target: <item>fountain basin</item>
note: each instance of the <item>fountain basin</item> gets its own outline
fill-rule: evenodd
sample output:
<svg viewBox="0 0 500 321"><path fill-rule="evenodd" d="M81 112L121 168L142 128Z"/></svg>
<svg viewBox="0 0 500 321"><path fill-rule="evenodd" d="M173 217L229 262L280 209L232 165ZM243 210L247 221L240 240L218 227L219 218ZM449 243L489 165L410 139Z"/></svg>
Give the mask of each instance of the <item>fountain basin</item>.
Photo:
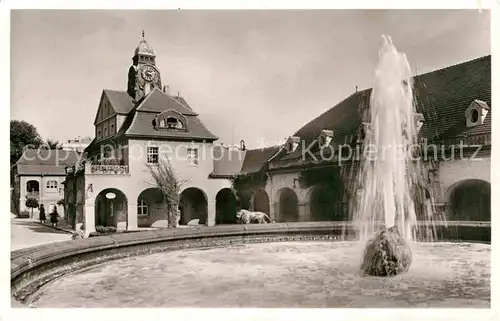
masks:
<svg viewBox="0 0 500 321"><path fill-rule="evenodd" d="M65 303L74 306L121 306L124 302L118 298L135 298L140 301L128 302L128 308L138 303L141 307L162 306L205 306L288 307L295 306L338 307L342 306L359 307L362 301L369 307L376 307L376 297L346 302L346 297L365 294L365 285L374 289L385 286L381 281L369 281L358 276L359 260L347 260L355 257L359 259L360 253L355 246L358 242L338 242L344 229L350 230L352 226L338 222L301 222L243 226L241 225L148 231L57 243L11 252L11 285L14 298L34 306L60 306ZM421 262L443 262L443 256L457 261L456 278L447 279L455 292L465 284L470 288L467 293L454 294L442 305L463 303L472 298L471 305L485 307L489 302L489 244L473 244L441 243L449 244L442 253L436 252L428 253L429 260ZM184 301L166 301L165 297L144 304L140 299L152 292L151 285L158 283L165 294L177 292L177 297L199 294L197 299ZM99 297L92 288L102 280L108 279L113 274L117 287L106 288L115 290L103 295L112 300L91 299ZM202 289L217 280L222 280L218 287L224 290L228 297L217 304L210 300L212 294ZM414 286L414 294L423 281L417 277L424 271L433 272L432 264L426 265L413 269L400 277L406 277L414 271L413 281L404 284ZM285 284L302 286L292 291L293 295L279 302L271 300L272 294L288 288ZM183 255L194 255L190 266L198 268L198 273L189 276L185 263L171 263L184 261ZM89 273L97 278L88 286L76 284L79 276ZM471 271L481 274L481 284L476 277L470 280L457 277L471 274L467 266L471 264L478 266ZM80 293L89 301L83 302L71 296L75 290L75 285L88 293ZM240 285L239 291L243 291L236 301L231 301L232 284ZM133 284L135 296L124 295L119 287ZM269 289L270 297L264 300L263 296L251 296L262 290L261 285ZM152 258L161 263L155 272L147 270ZM279 263L268 258L284 253L289 259ZM311 282L309 289L317 294L301 290L310 278ZM217 268L217 259L225 261L225 269ZM224 285L224 276L237 278ZM440 247L440 243L429 243L427 248ZM403 301L415 303L412 294ZM62 294L65 290L64 299L56 300L54 296ZM326 300L325 289L329 289L331 299ZM308 300L316 295L323 297L313 302ZM112 270L117 266L125 266L132 264L125 269ZM271 274L250 273L253 269ZM82 273L81 269L90 267L96 268ZM341 288L329 287L333 284L343 284ZM290 282L296 273L298 283ZM438 290L431 285L426 292ZM463 256L457 256L456 251L463 251ZM202 274L218 272L218 276ZM470 256L477 252L477 256L471 260ZM164 270L178 266L178 270ZM276 264L264 268L270 262ZM274 243L278 241L295 243ZM123 259L113 262L107 262L115 259ZM207 260L214 257L213 263ZM269 244L252 244L273 242ZM105 273L100 275L99 269Z"/></svg>

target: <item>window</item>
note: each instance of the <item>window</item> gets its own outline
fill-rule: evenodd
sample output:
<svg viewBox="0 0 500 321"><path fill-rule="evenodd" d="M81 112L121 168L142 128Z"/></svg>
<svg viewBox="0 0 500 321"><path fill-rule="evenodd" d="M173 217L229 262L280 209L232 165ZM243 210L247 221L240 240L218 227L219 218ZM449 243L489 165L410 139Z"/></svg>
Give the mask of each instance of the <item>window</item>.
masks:
<svg viewBox="0 0 500 321"><path fill-rule="evenodd" d="M101 137L101 131L99 130L97 130L97 138L100 139Z"/></svg>
<svg viewBox="0 0 500 321"><path fill-rule="evenodd" d="M107 137L108 135L108 129L106 126L104 129L104 137Z"/></svg>
<svg viewBox="0 0 500 321"><path fill-rule="evenodd" d="M150 164L158 164L158 147L147 147L147 163Z"/></svg>
<svg viewBox="0 0 500 321"><path fill-rule="evenodd" d="M115 125L113 124L111 124L111 131L110 129L111 134L114 134L115 132Z"/></svg>
<svg viewBox="0 0 500 321"><path fill-rule="evenodd" d="M198 149L194 148L188 148L187 151L187 156L188 160L191 165L198 165Z"/></svg>
<svg viewBox="0 0 500 321"><path fill-rule="evenodd" d="M474 124L475 123L479 120L479 111L477 109L473 109L471 112L471 120Z"/></svg>
<svg viewBox="0 0 500 321"><path fill-rule="evenodd" d="M182 128L182 124L180 124L180 123L176 118L172 117L168 117L167 120L167 128L171 129L176 128Z"/></svg>
<svg viewBox="0 0 500 321"><path fill-rule="evenodd" d="M138 215L148 215L148 208L147 204L144 200L140 199L138 200L137 211Z"/></svg>
<svg viewBox="0 0 500 321"><path fill-rule="evenodd" d="M48 180L50 181L47 181L46 185L47 189L57 189L58 185L57 181L53 180Z"/></svg>

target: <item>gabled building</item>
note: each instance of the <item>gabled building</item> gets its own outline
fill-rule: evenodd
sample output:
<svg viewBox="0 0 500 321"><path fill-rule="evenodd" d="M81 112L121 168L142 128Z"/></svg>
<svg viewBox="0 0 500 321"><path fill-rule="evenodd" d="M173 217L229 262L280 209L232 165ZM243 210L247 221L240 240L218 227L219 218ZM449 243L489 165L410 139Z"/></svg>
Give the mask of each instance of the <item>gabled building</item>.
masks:
<svg viewBox="0 0 500 321"><path fill-rule="evenodd" d="M64 187L63 183L66 175L65 168L69 165L74 164L80 156L79 151L67 150L27 149L12 168L15 181L14 187L15 191L15 195L19 195L19 205L18 209L20 214L32 211L25 206L27 198L33 198L37 199L40 205L43 204L47 214L56 206L61 216L64 212L63 205L58 205L58 202L64 198ZM34 209L34 218L38 218L38 209Z"/></svg>
<svg viewBox="0 0 500 321"><path fill-rule="evenodd" d="M85 161L68 168L65 191L68 214L79 224L84 224L87 233L92 232L96 225L112 225L122 229L132 230L142 227L167 226L167 215L161 194L156 188L148 168L158 163L162 155L169 155L174 170L184 182L180 203L181 225L196 222L203 225L236 223L235 212L239 207L268 213L275 222L326 220L347 220L352 201L359 192L352 184L357 174L359 158L346 156L339 146L350 146L354 151L371 131L368 115L371 89L357 91L329 110L306 124L286 140L284 145L246 151L243 144L238 148L216 145L217 137L203 124L194 108L182 97L170 95L162 86L161 74L156 65L156 56L150 45L143 38L135 51L129 71L126 91L103 90L94 121L95 137L86 150ZM491 57L487 56L417 76L413 80L416 108L415 120L421 146L428 153L436 153L434 157L425 157L425 201L450 220L490 221L491 79ZM461 149L464 155L453 158L449 156L460 142L469 146Z"/></svg>
<svg viewBox="0 0 500 321"><path fill-rule="evenodd" d="M216 200L218 193L227 194L227 198L234 205L235 199L231 189L231 180L227 177L212 175L216 160L213 156L213 148L225 151L213 145L217 138L201 121L198 114L184 98L168 94L162 86L161 73L156 64L156 57L153 49L143 37L134 54L128 76L127 91L103 90L94 120L95 138L86 149L85 161L68 170L65 195L70 217L76 218L77 224L84 224L87 233L93 232L96 226L115 226L119 229L135 230L139 227L166 226L168 222L163 199L151 175L149 168L157 165L164 155L169 158L175 172L183 182L180 207L181 216L180 224L184 225L195 220L198 224L213 225L216 219Z"/></svg>
<svg viewBox="0 0 500 321"><path fill-rule="evenodd" d="M417 112L415 116L420 141L425 151L426 179L425 194L426 202L434 205L436 211L449 220L490 221L491 119L492 115L491 94L491 55L413 77L413 86ZM245 175L237 180L241 203L250 208L264 209L255 205L256 200L269 200L268 212L274 221L348 220L349 207L356 191L353 185L357 172L360 157L346 155L347 149L341 150L338 146L349 146L354 153L370 130L368 112L371 89L356 92L302 127L288 139L284 145L273 148L245 152L252 159L258 159L251 174ZM460 148L461 143L469 146Z"/></svg>

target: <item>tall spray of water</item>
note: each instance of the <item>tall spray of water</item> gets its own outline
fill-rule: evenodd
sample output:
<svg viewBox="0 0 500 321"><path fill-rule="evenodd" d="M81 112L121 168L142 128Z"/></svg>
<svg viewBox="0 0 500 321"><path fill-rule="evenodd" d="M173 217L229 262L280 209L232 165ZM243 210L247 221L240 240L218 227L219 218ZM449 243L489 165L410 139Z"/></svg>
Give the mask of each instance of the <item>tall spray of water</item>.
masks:
<svg viewBox="0 0 500 321"><path fill-rule="evenodd" d="M405 55L397 51L390 37L383 35L383 44L379 52L379 58L375 73L375 82L370 99L369 117L370 121L363 145L364 156L358 176L358 197L354 220L358 225L361 240L367 240L381 227L388 227L396 226L407 241L412 240L412 228L416 221L415 208L412 193L419 171L415 169L416 164L413 160L411 148L417 137L417 132L415 118L415 107L413 102L412 77L411 68Z"/></svg>

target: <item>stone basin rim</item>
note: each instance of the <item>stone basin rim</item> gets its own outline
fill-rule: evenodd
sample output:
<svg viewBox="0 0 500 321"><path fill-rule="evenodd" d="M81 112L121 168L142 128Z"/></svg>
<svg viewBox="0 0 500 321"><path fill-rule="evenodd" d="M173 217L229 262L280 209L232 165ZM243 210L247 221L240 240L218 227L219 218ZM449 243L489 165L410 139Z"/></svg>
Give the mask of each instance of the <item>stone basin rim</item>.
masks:
<svg viewBox="0 0 500 321"><path fill-rule="evenodd" d="M53 279L88 266L102 263L108 261L127 257L172 250L176 250L222 246L251 243L310 240L354 240L354 224L349 222L295 222L291 223L256 224L250 225L223 225L208 227L197 227L181 229L162 229L112 235L54 243L17 250L11 252L11 288L13 296L17 299L16 293L23 292L32 293L45 284ZM347 238L341 239L344 231ZM474 225L480 228L486 227Z"/></svg>

